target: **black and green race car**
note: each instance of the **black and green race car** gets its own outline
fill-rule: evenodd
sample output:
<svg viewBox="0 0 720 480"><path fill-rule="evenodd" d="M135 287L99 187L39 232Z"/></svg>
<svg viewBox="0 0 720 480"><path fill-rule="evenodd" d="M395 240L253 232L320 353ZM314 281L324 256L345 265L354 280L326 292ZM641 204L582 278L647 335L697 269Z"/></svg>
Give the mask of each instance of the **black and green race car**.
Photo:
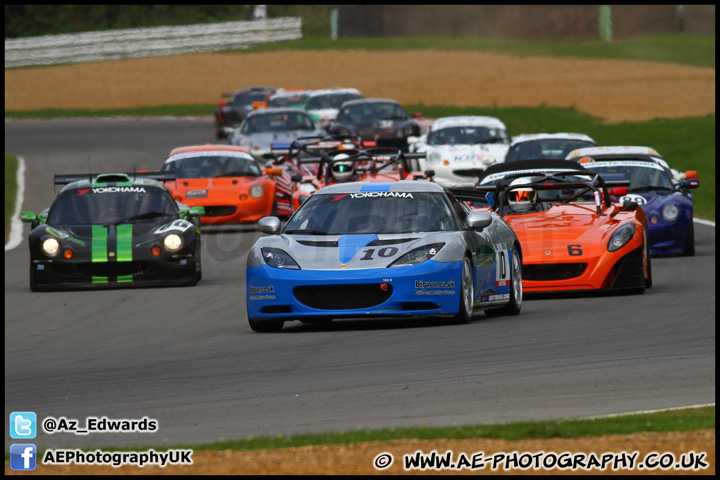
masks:
<svg viewBox="0 0 720 480"><path fill-rule="evenodd" d="M55 175L55 184L65 185L49 208L39 213L23 212L21 216L23 222L33 223L29 237L30 259L30 287L32 291L160 286L195 285L201 278L201 241L200 218L204 213L204 207L189 207L174 200L170 192L162 182L175 179L174 172L144 172L140 173L117 173L74 175Z"/></svg>

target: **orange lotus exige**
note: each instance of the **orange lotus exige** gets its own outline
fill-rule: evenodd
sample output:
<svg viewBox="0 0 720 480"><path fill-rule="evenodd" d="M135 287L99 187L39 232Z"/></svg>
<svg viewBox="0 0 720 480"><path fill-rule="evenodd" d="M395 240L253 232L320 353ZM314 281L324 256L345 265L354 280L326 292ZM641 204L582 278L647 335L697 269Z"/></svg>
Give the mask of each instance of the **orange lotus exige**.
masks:
<svg viewBox="0 0 720 480"><path fill-rule="evenodd" d="M260 218L276 214L276 176L282 174L281 170L276 168L262 169L246 148L237 146L206 144L208 145L179 147L172 150L160 170L175 172L176 180L165 183L176 200L189 206L204 206L206 215L201 218L201 224L244 223L256 223Z"/></svg>
<svg viewBox="0 0 720 480"><path fill-rule="evenodd" d="M490 209L503 217L516 233L523 249L523 288L526 293L540 292L601 291L626 291L630 293L641 293L653 284L647 237L647 218L636 202L613 203L611 196L626 193L628 182L610 182L576 164L560 160L533 160L501 164L488 168L475 189L480 199L485 194Z"/></svg>

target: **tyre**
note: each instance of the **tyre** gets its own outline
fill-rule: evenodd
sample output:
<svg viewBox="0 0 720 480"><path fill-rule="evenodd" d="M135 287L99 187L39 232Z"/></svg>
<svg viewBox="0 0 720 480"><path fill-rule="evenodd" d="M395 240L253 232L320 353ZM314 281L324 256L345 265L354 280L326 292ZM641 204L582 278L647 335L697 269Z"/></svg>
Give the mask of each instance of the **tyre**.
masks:
<svg viewBox="0 0 720 480"><path fill-rule="evenodd" d="M222 139L226 137L226 135L222 129L222 128L217 118L215 118L214 126L214 130L215 136L218 139Z"/></svg>
<svg viewBox="0 0 720 480"><path fill-rule="evenodd" d="M523 290L522 287L522 263L518 251L518 247L516 244L513 249L512 260L510 275L510 300L506 305L500 308L487 310L485 312L488 317L503 315L519 315L522 305Z"/></svg>
<svg viewBox="0 0 720 480"><path fill-rule="evenodd" d="M694 225L691 217L683 253L684 256L694 256L695 252L694 231Z"/></svg>
<svg viewBox="0 0 720 480"><path fill-rule="evenodd" d="M647 252L646 250L645 255L647 255L648 263L647 273L648 275L646 279L645 280L645 288L649 288L652 287L652 263L650 263L650 245L647 246Z"/></svg>
<svg viewBox="0 0 720 480"><path fill-rule="evenodd" d="M251 329L256 332L263 333L269 333L278 332L282 329L284 325L284 321L264 321L258 322L251 320L253 319L248 318L248 322Z"/></svg>
<svg viewBox="0 0 720 480"><path fill-rule="evenodd" d="M463 263L461 278L459 308L458 314L453 318L453 322L457 324L467 324L471 322L472 318L474 298L474 283L471 260L465 256Z"/></svg>

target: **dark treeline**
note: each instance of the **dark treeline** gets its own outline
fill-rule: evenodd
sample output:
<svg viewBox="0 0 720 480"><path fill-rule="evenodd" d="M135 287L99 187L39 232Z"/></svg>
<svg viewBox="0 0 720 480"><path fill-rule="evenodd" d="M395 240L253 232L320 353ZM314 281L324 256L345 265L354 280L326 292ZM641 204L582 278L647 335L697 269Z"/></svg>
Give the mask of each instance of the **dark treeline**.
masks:
<svg viewBox="0 0 720 480"><path fill-rule="evenodd" d="M181 25L246 20L252 19L253 5L5 5L5 39L11 38L117 29ZM291 16L301 16L303 20L303 36L328 35L327 6L317 5L268 5L268 18Z"/></svg>

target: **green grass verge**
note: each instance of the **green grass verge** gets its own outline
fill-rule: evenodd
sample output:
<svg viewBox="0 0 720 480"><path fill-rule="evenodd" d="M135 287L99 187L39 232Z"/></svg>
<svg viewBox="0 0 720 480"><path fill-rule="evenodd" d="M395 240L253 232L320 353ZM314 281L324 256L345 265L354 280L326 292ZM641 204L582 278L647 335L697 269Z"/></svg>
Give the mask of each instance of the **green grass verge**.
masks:
<svg viewBox="0 0 720 480"><path fill-rule="evenodd" d="M10 229L9 228L11 219L14 212L17 192L17 180L18 158L12 155L5 154L5 204L4 221L5 243L7 243Z"/></svg>
<svg viewBox="0 0 720 480"><path fill-rule="evenodd" d="M538 40L532 41L479 37L409 37L387 38L355 38L331 40L325 37L308 37L298 40L266 43L247 50L232 50L236 52L262 52L295 49L305 50L316 49L342 49L391 50L411 49L479 51L519 56L540 56L619 59L655 62L665 62L704 67L715 68L715 36L682 33L649 36L619 41L605 42L598 40Z"/></svg>
<svg viewBox="0 0 720 480"><path fill-rule="evenodd" d="M373 441L386 441L408 439L463 439L486 438L512 440L590 437L612 434L629 434L639 432L654 432L685 431L715 428L715 406L666 411L653 413L589 419L576 419L557 421L523 422L505 424L443 427L417 427L351 431L342 433L333 433L251 438L237 441L226 441L203 445L188 445L184 447L199 450L222 450L226 449L243 450L279 448L326 444L342 444Z"/></svg>

